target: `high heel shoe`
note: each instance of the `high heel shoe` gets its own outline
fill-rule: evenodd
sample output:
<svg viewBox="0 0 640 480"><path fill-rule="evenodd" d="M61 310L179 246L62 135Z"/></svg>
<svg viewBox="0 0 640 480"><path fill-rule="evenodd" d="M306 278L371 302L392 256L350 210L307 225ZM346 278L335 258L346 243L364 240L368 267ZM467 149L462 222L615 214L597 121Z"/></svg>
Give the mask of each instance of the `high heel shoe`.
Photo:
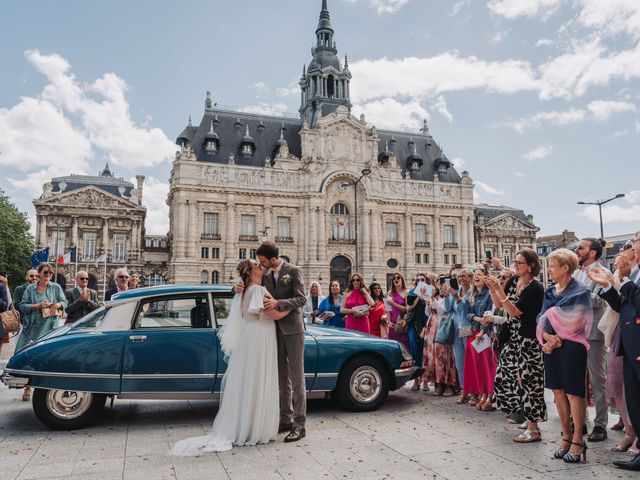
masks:
<svg viewBox="0 0 640 480"><path fill-rule="evenodd" d="M553 457L556 459L563 459L564 457L569 451L571 441L572 440L563 438L562 440L563 444L565 442L570 445L568 449L559 448L554 452ZM562 448L562 444L561 442L561 446Z"/></svg>
<svg viewBox="0 0 640 480"><path fill-rule="evenodd" d="M577 454L568 453L563 457L563 461L567 463L578 463L581 461L581 457L584 462L586 462L586 454L587 446L584 437L582 443L571 442L572 445L578 446L582 448L581 452Z"/></svg>

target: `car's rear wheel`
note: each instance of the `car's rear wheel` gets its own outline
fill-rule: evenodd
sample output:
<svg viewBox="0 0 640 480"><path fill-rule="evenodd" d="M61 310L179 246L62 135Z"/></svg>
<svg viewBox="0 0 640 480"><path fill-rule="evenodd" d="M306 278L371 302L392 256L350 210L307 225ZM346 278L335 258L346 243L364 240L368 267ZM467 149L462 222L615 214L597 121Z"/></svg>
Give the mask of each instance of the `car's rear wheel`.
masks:
<svg viewBox="0 0 640 480"><path fill-rule="evenodd" d="M54 430L69 430L82 428L90 424L99 416L105 405L106 395L87 392L81 392L65 390L53 390L35 389L33 396L33 409L38 419L45 425Z"/></svg>
<svg viewBox="0 0 640 480"><path fill-rule="evenodd" d="M340 373L334 395L340 404L347 410L359 412L377 410L387 398L390 387L390 376L384 362L373 356L366 355L353 358L346 362Z"/></svg>

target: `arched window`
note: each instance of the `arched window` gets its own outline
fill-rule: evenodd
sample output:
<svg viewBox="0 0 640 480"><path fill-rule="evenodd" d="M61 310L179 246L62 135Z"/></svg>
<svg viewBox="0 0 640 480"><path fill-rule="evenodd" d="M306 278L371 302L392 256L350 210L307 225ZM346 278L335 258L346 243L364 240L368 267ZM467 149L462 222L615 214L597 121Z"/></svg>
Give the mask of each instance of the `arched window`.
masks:
<svg viewBox="0 0 640 480"><path fill-rule="evenodd" d="M217 271L212 271L211 278L211 283L214 284L218 284L219 282L219 272Z"/></svg>
<svg viewBox="0 0 640 480"><path fill-rule="evenodd" d="M333 76L334 75L329 75L327 79L327 97L330 98L334 98L335 94L335 80Z"/></svg>
<svg viewBox="0 0 640 480"><path fill-rule="evenodd" d="M291 263L290 257L282 255L284 256L280 256L280 258L283 262L287 263Z"/></svg>
<svg viewBox="0 0 640 480"><path fill-rule="evenodd" d="M200 282L201 284L205 284L208 283L209 280L209 276L207 271L206 270L202 270L200 276Z"/></svg>
<svg viewBox="0 0 640 480"><path fill-rule="evenodd" d="M331 208L332 221L332 240L339 241L345 241L350 240L350 222L349 211L346 205L338 203Z"/></svg>

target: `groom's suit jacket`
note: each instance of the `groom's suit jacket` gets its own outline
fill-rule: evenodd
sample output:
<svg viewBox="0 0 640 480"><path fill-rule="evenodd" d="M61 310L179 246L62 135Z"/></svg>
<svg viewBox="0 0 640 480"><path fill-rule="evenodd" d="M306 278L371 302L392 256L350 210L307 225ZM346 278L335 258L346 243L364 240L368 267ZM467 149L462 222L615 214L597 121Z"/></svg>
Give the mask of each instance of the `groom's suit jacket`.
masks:
<svg viewBox="0 0 640 480"><path fill-rule="evenodd" d="M282 263L277 282L274 282L274 277L270 271L265 272L263 276L263 285L272 296L278 300L278 310L283 311L291 310L289 314L281 319L275 322L281 333L285 335L299 334L304 332L305 328L301 309L306 303L306 299L304 286L299 268L289 263Z"/></svg>

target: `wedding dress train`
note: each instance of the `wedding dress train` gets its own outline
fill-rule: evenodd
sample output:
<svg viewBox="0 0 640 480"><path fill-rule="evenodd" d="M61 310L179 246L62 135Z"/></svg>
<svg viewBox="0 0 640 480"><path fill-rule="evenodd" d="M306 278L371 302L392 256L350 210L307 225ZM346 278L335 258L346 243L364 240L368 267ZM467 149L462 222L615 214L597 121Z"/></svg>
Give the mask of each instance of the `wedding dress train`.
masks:
<svg viewBox="0 0 640 480"><path fill-rule="evenodd" d="M250 285L242 295L235 296L228 319L219 334L222 348L228 361L228 368L223 379L219 410L215 418L211 432L205 436L189 438L178 442L169 454L179 456L193 456L206 452L220 452L230 450L233 446L252 445L268 442L276 438L279 422L279 400L277 354L276 326L273 320L262 313L263 299L266 289L258 285Z"/></svg>

